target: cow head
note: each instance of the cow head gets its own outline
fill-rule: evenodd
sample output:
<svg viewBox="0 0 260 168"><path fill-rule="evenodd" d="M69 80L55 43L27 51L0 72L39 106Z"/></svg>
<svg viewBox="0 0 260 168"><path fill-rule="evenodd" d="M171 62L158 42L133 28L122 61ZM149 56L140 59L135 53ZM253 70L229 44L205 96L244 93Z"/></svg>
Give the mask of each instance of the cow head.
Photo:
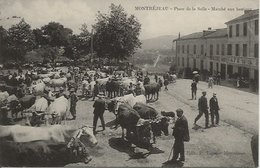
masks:
<svg viewBox="0 0 260 168"><path fill-rule="evenodd" d="M90 127L86 126L83 126L83 127L77 130L71 140L71 141L76 140L80 141L80 142L86 146L90 146L92 147L96 146L98 142L97 141L96 137L94 136L93 131ZM68 145L69 147L70 142Z"/></svg>
<svg viewBox="0 0 260 168"><path fill-rule="evenodd" d="M109 111L114 113L116 116L118 113L119 105L122 103L117 99L113 99L111 100L107 103L107 107Z"/></svg>
<svg viewBox="0 0 260 168"><path fill-rule="evenodd" d="M92 147L96 146L98 142L96 138L93 133L93 131L90 127L86 126L83 127L79 130L81 130L81 134L80 139L83 144L92 146Z"/></svg>

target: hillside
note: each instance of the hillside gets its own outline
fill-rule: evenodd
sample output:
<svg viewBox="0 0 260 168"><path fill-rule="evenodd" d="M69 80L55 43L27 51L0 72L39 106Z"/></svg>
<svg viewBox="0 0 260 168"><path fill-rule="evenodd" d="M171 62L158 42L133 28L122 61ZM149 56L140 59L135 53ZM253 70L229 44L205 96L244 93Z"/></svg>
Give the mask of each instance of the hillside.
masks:
<svg viewBox="0 0 260 168"><path fill-rule="evenodd" d="M142 40L141 39L142 45L141 51L142 50L163 50L172 49L172 43L173 39L174 39L178 36L170 35L163 35L165 36L161 36L153 38Z"/></svg>

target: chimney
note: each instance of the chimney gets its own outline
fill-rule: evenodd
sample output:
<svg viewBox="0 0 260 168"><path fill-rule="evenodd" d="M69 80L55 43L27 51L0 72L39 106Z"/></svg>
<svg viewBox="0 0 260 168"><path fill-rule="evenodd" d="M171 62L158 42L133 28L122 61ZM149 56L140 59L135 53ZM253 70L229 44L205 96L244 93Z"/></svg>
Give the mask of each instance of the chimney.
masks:
<svg viewBox="0 0 260 168"><path fill-rule="evenodd" d="M213 28L209 27L208 26L208 30L211 30Z"/></svg>
<svg viewBox="0 0 260 168"><path fill-rule="evenodd" d="M246 14L252 11L253 10L244 10L244 14Z"/></svg>

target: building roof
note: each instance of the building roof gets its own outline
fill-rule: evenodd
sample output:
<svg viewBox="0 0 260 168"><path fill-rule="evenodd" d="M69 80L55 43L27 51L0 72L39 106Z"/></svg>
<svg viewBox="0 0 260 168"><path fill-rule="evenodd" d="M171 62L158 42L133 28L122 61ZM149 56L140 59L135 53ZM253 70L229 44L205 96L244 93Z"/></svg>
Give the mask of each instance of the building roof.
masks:
<svg viewBox="0 0 260 168"><path fill-rule="evenodd" d="M220 29L216 29L216 31L205 36L205 38L209 38L220 37L226 37L227 35L227 28L222 28Z"/></svg>
<svg viewBox="0 0 260 168"><path fill-rule="evenodd" d="M192 39L199 38L203 37L203 32L197 32L195 33L194 33L181 37L180 40L188 39Z"/></svg>
<svg viewBox="0 0 260 168"><path fill-rule="evenodd" d="M254 9L256 10L245 10L244 14L227 22L224 24L228 24L240 21L246 19L248 19L254 17L259 17L259 9Z"/></svg>
<svg viewBox="0 0 260 168"><path fill-rule="evenodd" d="M184 36L173 40L173 41L182 40L194 39L205 38L209 38L222 37L226 37L227 35L227 28L220 28L222 29L210 30L205 30L201 32L198 32L187 35Z"/></svg>

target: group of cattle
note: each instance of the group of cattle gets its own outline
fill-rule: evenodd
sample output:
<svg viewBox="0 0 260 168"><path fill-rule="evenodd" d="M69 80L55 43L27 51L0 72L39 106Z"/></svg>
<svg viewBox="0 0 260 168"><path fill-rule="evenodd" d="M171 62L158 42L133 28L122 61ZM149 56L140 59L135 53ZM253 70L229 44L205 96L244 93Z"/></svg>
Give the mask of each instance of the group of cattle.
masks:
<svg viewBox="0 0 260 168"><path fill-rule="evenodd" d="M0 126L0 166L61 166L73 161L71 158L78 161L78 156L73 157L82 147L82 141L87 141L83 146L87 144L95 145L97 142L90 128L86 127L82 128L69 128L62 125L53 125L45 127L30 127L16 125L12 126ZM127 89L130 83L136 86L138 81L135 78L125 77L118 80L109 80L109 77L102 76L106 78L100 78L96 80L100 87L105 86L103 91L111 95L114 91L114 99L107 100L108 110L115 113L116 119L116 124L122 126L122 138L124 134L123 128L127 130L127 137L131 142L147 146L151 145L150 141L152 136L155 143L155 136L159 136L163 132L168 135L169 118L158 114L156 110L146 104L148 95L157 93L157 100L158 98L159 87L156 83L145 85L139 82L142 89L145 95L134 96L131 94L118 97L120 85ZM19 95L17 87L5 85L1 86L0 98L1 108L1 115L6 111L10 110L17 117L18 112L25 112L28 124L39 126L37 122L33 123L31 119L34 111L37 109L44 111L45 116L41 117L47 126L49 120L53 124L61 124L61 120L66 120L66 115L69 109L69 101L64 95L57 98L53 96L51 90L47 97L37 95L44 95L46 88L53 87L54 89L61 86L66 88L71 78L70 74L68 73L61 76L57 73L46 73L44 74L34 74L33 81L28 93ZM162 114L174 117L174 112L166 113ZM94 85L94 81L92 81L91 86L87 88L93 89ZM1 122L5 122L7 118L2 118ZM84 156L79 158L84 160ZM75 145L70 146L71 142Z"/></svg>
<svg viewBox="0 0 260 168"><path fill-rule="evenodd" d="M152 138L155 144L155 137L160 136L163 132L166 137L169 133L168 129L170 118L175 119L175 112L162 112L161 115L153 108L146 104L146 99L144 95L141 95L134 97L132 93L124 96L115 98L107 102L109 111L114 113L116 117L116 125L120 125L122 129L122 138L125 138L124 129L126 129L126 138L132 142L143 147L151 147L151 140Z"/></svg>
<svg viewBox="0 0 260 168"><path fill-rule="evenodd" d="M144 85L143 82L139 81L134 77L130 77L116 78L112 77L114 76L110 76L105 78L100 78L95 81L90 82L90 83L83 81L83 87L85 87L84 89L90 91L88 92L92 95L94 87L94 85L97 83L98 84L100 89L99 91L104 93L106 95L111 98L125 95L129 88L130 84L131 83L135 89L138 83L140 84L141 92L144 96L145 95L147 100L155 99L158 100L159 98L160 85L157 83L151 83Z"/></svg>

